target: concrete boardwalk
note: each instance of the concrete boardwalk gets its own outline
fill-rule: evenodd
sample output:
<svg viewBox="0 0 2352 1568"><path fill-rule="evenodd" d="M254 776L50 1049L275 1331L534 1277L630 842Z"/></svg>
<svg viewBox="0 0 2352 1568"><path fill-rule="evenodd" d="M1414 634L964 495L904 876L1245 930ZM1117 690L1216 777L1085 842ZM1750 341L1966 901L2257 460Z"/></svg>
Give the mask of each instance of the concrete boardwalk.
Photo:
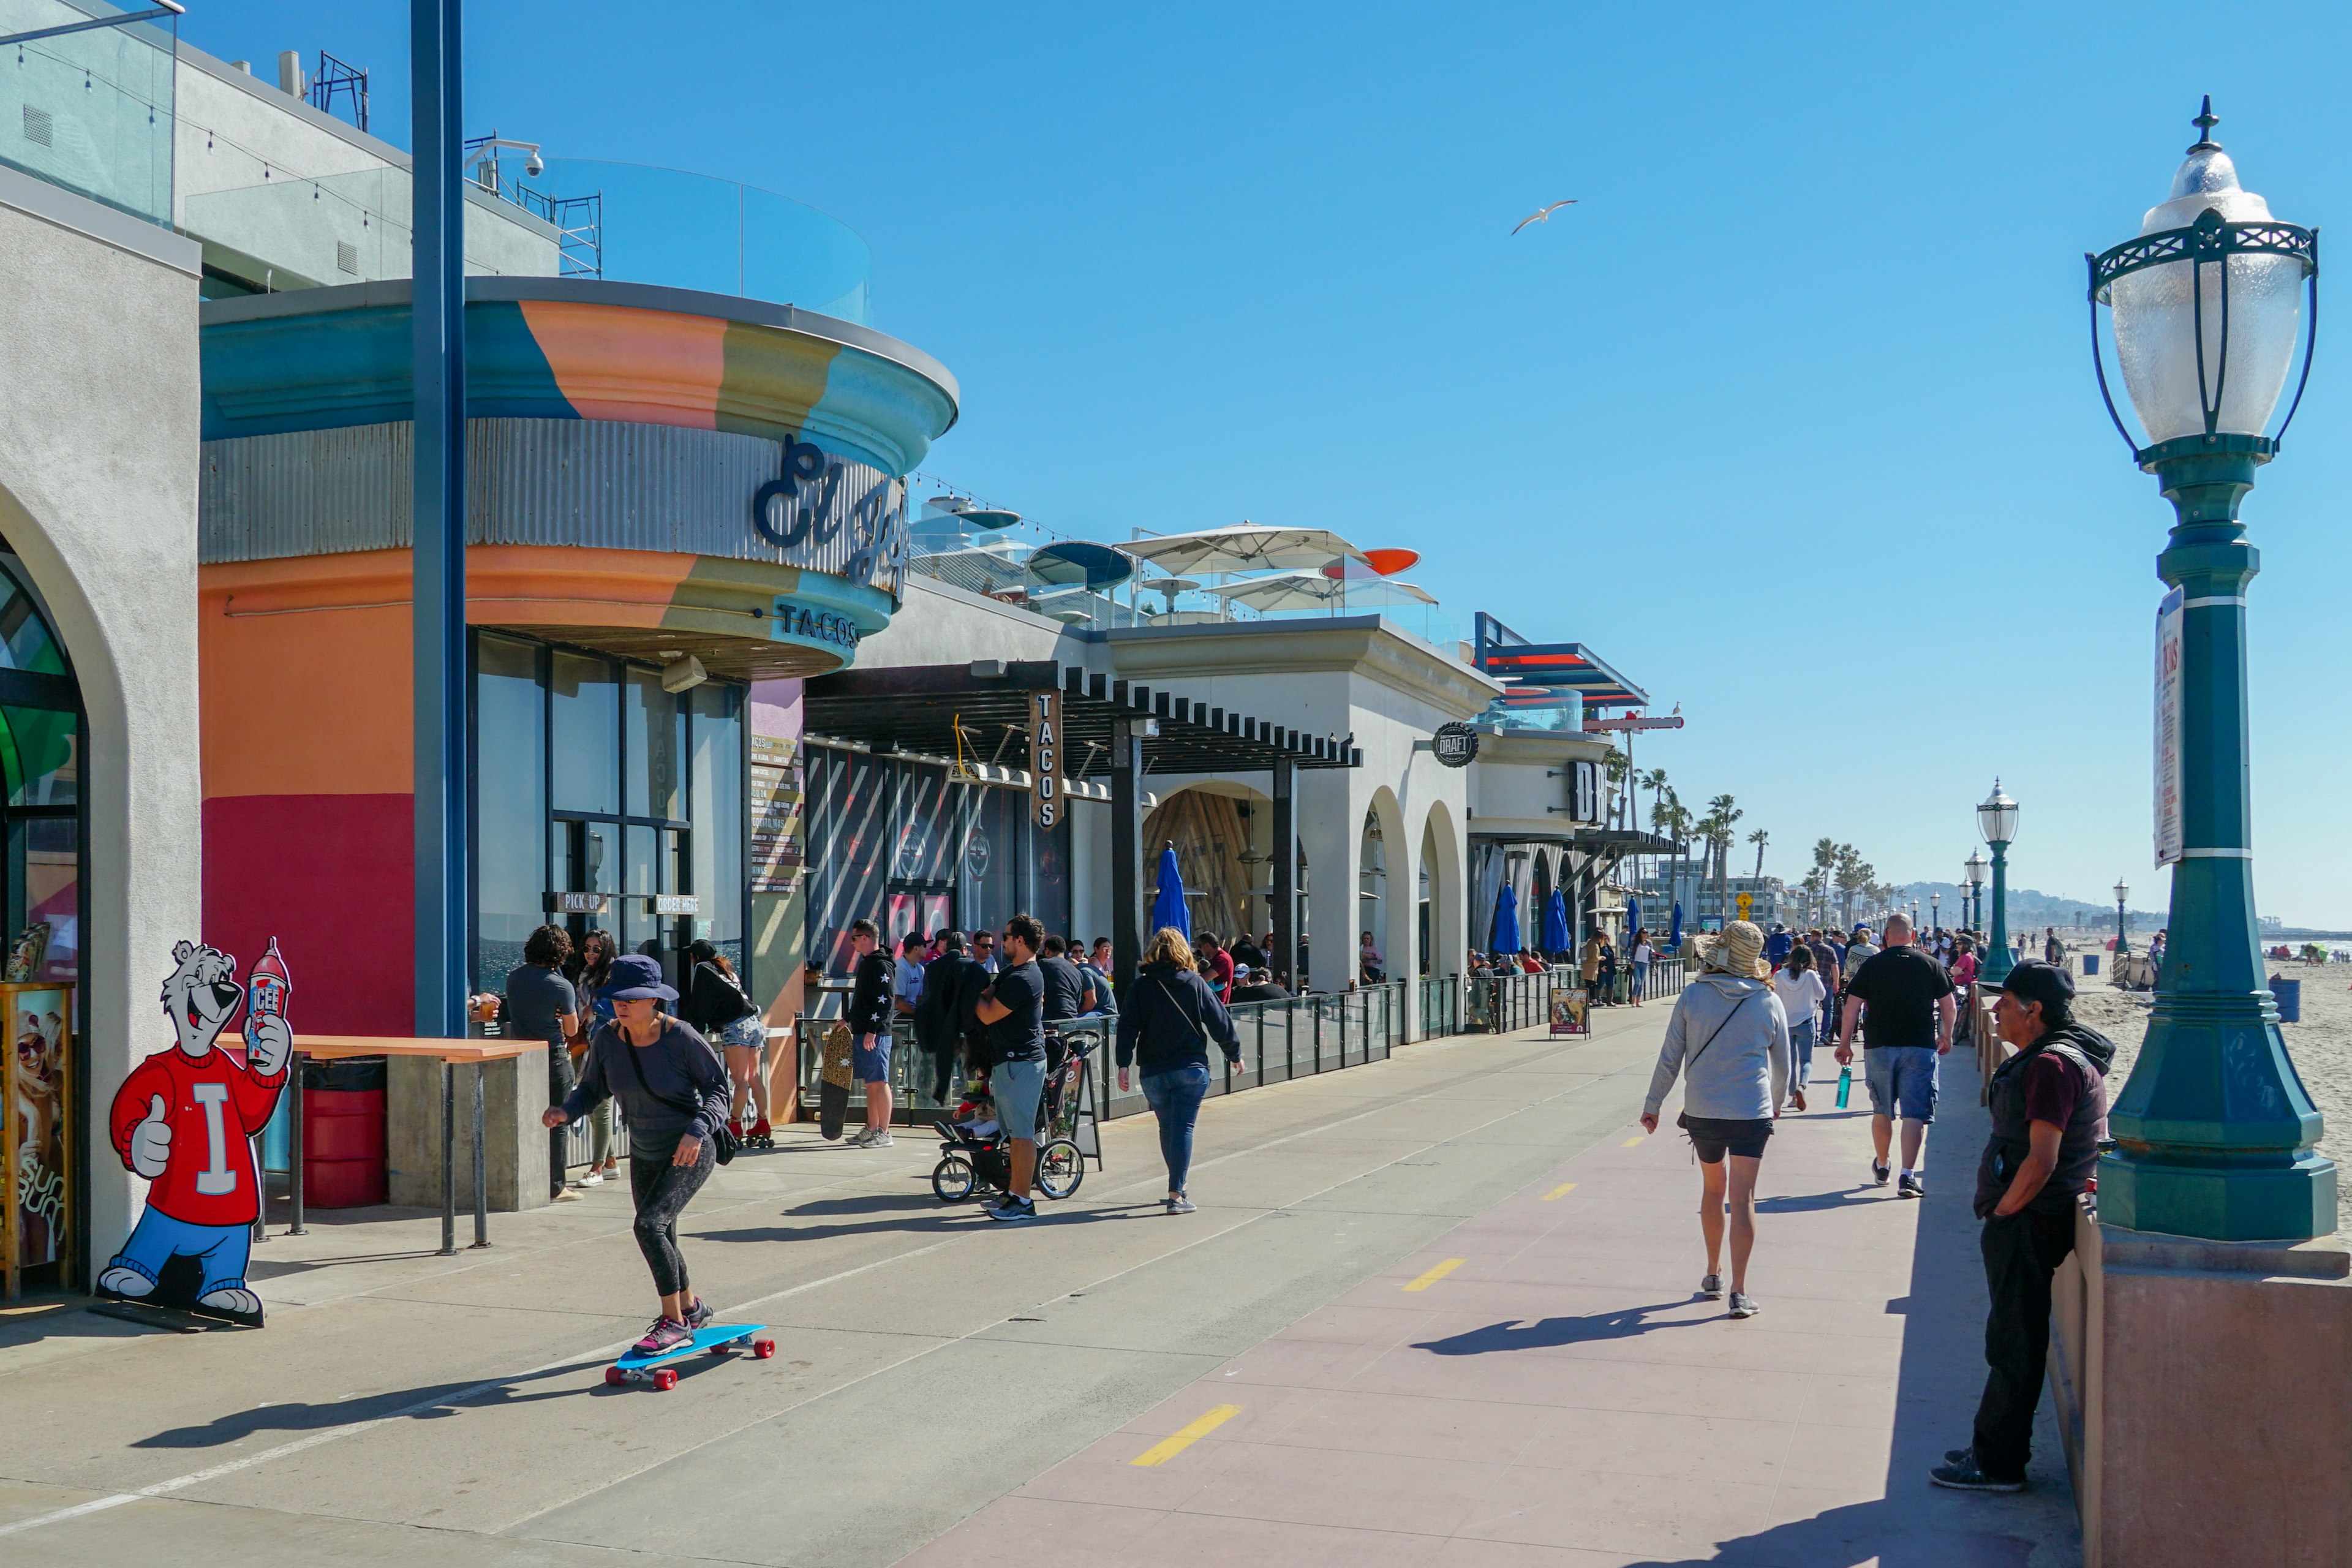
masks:
<svg viewBox="0 0 2352 1568"><path fill-rule="evenodd" d="M489 1564L1008 1563L1068 1545L1084 1563L1239 1560L1471 1563L2065 1563L2073 1535L2053 1448L2027 1500L1932 1494L1919 1475L1973 1409L1980 1295L1960 1178L1982 1123L1963 1092L1932 1156L1942 1178L1924 1206L1855 1190L1865 1124L1853 1117L1793 1122L1766 1162L1767 1214L1754 1284L1768 1315L1734 1324L1696 1305L1696 1178L1675 1138L1628 1142L1665 1009L1604 1013L1591 1042L1465 1036L1408 1048L1392 1061L1209 1103L1202 1120L1193 1216L1165 1217L1149 1118L1107 1128L1108 1168L1037 1226L1003 1227L929 1196L929 1139L865 1155L798 1134L724 1171L687 1215L687 1257L722 1319L775 1324L777 1360L697 1365L672 1394L604 1389L602 1365L651 1315L623 1190L493 1223L494 1250L434 1258L436 1216L377 1210L258 1248L254 1275L273 1312L264 1331L151 1335L67 1305L0 1314L0 1558L10 1563ZM1219 1405L1238 1411L1157 1467L1129 1461Z"/></svg>

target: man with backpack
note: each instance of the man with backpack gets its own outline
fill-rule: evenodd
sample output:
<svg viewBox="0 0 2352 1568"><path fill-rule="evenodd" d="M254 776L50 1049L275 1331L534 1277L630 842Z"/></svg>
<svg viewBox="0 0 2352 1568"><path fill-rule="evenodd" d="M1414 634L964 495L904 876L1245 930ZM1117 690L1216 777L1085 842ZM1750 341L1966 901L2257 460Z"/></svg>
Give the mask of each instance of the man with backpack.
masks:
<svg viewBox="0 0 2352 1568"><path fill-rule="evenodd" d="M878 929L871 920L860 919L851 926L851 945L856 959L847 1022L855 1038L852 1070L866 1089L866 1131L849 1140L851 1146L871 1149L889 1148L893 1142L890 1131L892 1102L889 1077L892 1036L894 965L881 948Z"/></svg>

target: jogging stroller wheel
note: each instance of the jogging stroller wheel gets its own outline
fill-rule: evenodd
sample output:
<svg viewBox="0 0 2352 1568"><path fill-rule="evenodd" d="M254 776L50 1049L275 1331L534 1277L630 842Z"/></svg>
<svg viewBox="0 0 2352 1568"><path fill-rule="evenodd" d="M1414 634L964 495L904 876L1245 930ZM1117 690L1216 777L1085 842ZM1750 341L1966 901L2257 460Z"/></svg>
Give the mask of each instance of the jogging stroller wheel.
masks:
<svg viewBox="0 0 2352 1568"><path fill-rule="evenodd" d="M961 1202L971 1197L977 1184L972 1165L960 1154L950 1154L943 1157L935 1167L931 1176L931 1184L936 1196L942 1202L950 1203Z"/></svg>
<svg viewBox="0 0 2352 1568"><path fill-rule="evenodd" d="M1070 1197L1078 1190L1084 1176L1084 1158L1074 1141L1057 1138L1041 1146L1037 1154L1036 1183L1039 1190L1050 1198L1057 1200Z"/></svg>

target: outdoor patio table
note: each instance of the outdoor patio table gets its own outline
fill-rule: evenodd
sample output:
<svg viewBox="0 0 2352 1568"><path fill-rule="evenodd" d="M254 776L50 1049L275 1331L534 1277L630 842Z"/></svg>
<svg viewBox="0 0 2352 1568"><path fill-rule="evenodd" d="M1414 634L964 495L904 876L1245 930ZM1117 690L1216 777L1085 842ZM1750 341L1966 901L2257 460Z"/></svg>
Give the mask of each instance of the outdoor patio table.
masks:
<svg viewBox="0 0 2352 1568"><path fill-rule="evenodd" d="M305 1058L336 1059L381 1055L437 1058L442 1067L442 1256L455 1254L455 1066L467 1062L476 1067L472 1100L475 1247L487 1247L487 1181L485 1139L485 1098L482 1070L484 1064L547 1049L544 1041L510 1038L416 1038L352 1036L296 1036L289 1074L297 1091L289 1125L289 1149L290 1221L287 1235L305 1235L303 1154L304 1104L300 1089L300 1065Z"/></svg>

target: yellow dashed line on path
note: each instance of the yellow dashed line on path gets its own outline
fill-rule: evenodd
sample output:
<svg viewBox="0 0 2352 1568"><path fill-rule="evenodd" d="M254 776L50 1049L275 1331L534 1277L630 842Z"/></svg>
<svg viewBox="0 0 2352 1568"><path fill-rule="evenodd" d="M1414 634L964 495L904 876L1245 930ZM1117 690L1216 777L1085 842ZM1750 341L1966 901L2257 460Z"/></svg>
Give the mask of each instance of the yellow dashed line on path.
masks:
<svg viewBox="0 0 2352 1568"><path fill-rule="evenodd" d="M1643 1142L1646 1135L1638 1135L1629 1139L1621 1146L1628 1148L1637 1146Z"/></svg>
<svg viewBox="0 0 2352 1568"><path fill-rule="evenodd" d="M1448 1275L1467 1260L1459 1258L1447 1259L1433 1267L1414 1279L1403 1285L1402 1289L1415 1292L1424 1290Z"/></svg>
<svg viewBox="0 0 2352 1568"><path fill-rule="evenodd" d="M1543 1201L1553 1201L1573 1190L1578 1184L1570 1183L1559 1185L1545 1194Z"/></svg>
<svg viewBox="0 0 2352 1568"><path fill-rule="evenodd" d="M1215 1407L1130 1461L1133 1467L1156 1467L1165 1463L1238 1414L1242 1407L1236 1405L1223 1405Z"/></svg>

